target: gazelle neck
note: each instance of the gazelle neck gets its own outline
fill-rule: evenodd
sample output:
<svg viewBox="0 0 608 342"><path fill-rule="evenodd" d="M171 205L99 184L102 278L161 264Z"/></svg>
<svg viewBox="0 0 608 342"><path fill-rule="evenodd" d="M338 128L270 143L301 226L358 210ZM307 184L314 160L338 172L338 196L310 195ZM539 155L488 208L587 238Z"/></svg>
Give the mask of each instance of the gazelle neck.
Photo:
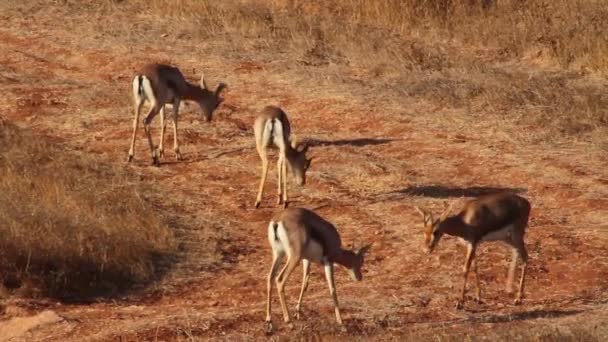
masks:
<svg viewBox="0 0 608 342"><path fill-rule="evenodd" d="M471 234L467 224L463 220L461 215L452 216L447 218L441 222L438 229L445 234L458 237L465 239L469 239Z"/></svg>
<svg viewBox="0 0 608 342"><path fill-rule="evenodd" d="M189 83L186 83L186 87L183 94L181 94L182 99L187 100L195 101L199 101L203 98L205 90L200 87L200 86Z"/></svg>
<svg viewBox="0 0 608 342"><path fill-rule="evenodd" d="M343 266L348 269L352 268L355 264L357 259L357 255L353 252L349 250L346 250L342 249L334 258L332 261Z"/></svg>

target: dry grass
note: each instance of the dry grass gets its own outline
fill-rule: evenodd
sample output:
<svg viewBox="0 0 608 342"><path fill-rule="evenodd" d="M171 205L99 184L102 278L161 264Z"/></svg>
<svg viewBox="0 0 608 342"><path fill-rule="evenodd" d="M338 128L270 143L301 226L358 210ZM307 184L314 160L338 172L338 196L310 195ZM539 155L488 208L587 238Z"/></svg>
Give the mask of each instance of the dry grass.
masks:
<svg viewBox="0 0 608 342"><path fill-rule="evenodd" d="M164 256L173 250L172 233L146 201L137 187L130 183L126 173L93 158L65 152L59 146L5 122L0 122L0 144L4 147L0 153L0 237L0 278L6 287L36 292L69 300L77 300L96 295L110 295L135 283L148 281L155 278L162 270L158 267ZM36 295L30 292L23 295Z"/></svg>
<svg viewBox="0 0 608 342"><path fill-rule="evenodd" d="M608 86L602 77L608 73L608 9L601 1L583 0L531 1L505 0L489 6L490 1L412 0L369 1L355 0L322 3L280 0L214 2L190 0L171 1L167 0L134 1L107 1L104 6L108 12L118 9L142 13L175 36L193 40L207 40L224 36L236 41L256 42L256 49L278 53L297 64L316 67L329 66L345 67L359 71L360 76L370 85L390 90L396 96L422 99L443 106L465 109L483 115L494 114L520 121L527 126L549 128L547 138L556 133L575 135L591 132L607 124Z"/></svg>

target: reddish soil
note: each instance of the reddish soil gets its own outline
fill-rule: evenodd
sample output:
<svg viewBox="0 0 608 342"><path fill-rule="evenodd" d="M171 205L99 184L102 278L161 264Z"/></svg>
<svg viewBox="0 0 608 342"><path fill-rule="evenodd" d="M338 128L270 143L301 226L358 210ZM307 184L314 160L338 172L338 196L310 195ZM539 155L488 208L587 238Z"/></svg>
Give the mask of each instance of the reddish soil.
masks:
<svg viewBox="0 0 608 342"><path fill-rule="evenodd" d="M158 284L114 299L81 305L21 299L10 300L11 317L30 316L50 309L64 319L22 333L23 340L137 340L207 338L238 340L263 337L266 276L271 258L266 238L266 223L275 210L276 177L272 168L261 209L252 209L259 179L259 159L255 150L251 127L257 111L267 104L281 104L290 115L295 133L315 143L311 149L314 159L306 188L290 187L293 205L311 208L336 224L346 244L375 242L366 263L363 282L353 282L338 268L336 281L346 327L344 332L334 323L333 310L321 269L315 266L304 304L303 318L290 330L282 324L276 297L273 314L278 336L343 338L348 337L394 338L403 333L418 333L452 326L457 332L475 328L480 335L497 327L525 326L606 312L608 281L608 253L605 222L608 217L608 189L604 150L587 141L527 144L511 134L522 128L508 122L492 129L490 123L467 120L467 113L402 98L388 98L357 85L320 84L301 75L308 72L245 57L224 58L186 43L172 50L157 48L126 49L131 42L114 37L116 48L79 40L74 28L54 24L51 20L33 22L5 17L0 22L1 89L4 95L0 110L7 119L64 142L66 149L79 149L100 155L100 162L114 162L132 170L142 181L159 188L154 204L173 218L182 249L180 262ZM432 257L421 252L421 222L413 208L415 204L439 211L443 200L450 201L498 189L518 189L534 204L527 239L530 256L526 298L522 306L511 305L512 297L503 291L510 251L498 243L483 245L478 253L484 304L467 301L465 311L453 310L465 251L451 238L444 239ZM135 67L152 60L177 62L195 80L193 68L204 69L212 80L229 83L225 103L209 125L201 120L194 107L183 107L179 133L184 162L173 161L172 134L169 128L162 167L152 168L142 131L138 134L134 164L126 164L131 128L130 78ZM288 285L287 298L293 310L301 277L297 271ZM449 126L457 118L466 124L456 127ZM191 60L191 55L205 56L204 60Z"/></svg>

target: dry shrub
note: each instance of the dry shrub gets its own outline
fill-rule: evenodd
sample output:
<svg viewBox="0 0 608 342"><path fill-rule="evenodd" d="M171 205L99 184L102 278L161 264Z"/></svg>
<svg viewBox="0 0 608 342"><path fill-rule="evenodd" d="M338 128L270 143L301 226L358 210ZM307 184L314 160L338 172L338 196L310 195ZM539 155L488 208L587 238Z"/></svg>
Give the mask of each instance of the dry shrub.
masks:
<svg viewBox="0 0 608 342"><path fill-rule="evenodd" d="M0 121L0 143L3 147L0 154L0 278L6 287L34 290L42 294L69 300L80 300L100 295L112 295L133 285L155 279L163 270L159 265L173 249L173 234L142 196L138 187L131 183L127 173L115 167L104 164L91 157L63 151L61 146L22 130L9 123Z"/></svg>

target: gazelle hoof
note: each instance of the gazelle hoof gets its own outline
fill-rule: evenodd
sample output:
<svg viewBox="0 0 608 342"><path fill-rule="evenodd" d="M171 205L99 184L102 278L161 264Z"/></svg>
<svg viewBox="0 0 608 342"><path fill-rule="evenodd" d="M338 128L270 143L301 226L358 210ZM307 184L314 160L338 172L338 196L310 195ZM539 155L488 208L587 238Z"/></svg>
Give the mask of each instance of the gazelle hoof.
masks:
<svg viewBox="0 0 608 342"><path fill-rule="evenodd" d="M164 150L159 150L158 152L159 158L164 158Z"/></svg>
<svg viewBox="0 0 608 342"><path fill-rule="evenodd" d="M266 321L265 324L265 330L266 334L272 334L273 330L273 326L271 322L272 321Z"/></svg>
<svg viewBox="0 0 608 342"><path fill-rule="evenodd" d="M462 301L457 301L456 305L455 306L456 310L462 310L464 308L463 303Z"/></svg>
<svg viewBox="0 0 608 342"><path fill-rule="evenodd" d="M300 310L297 307L294 315L294 318L298 320L301 318Z"/></svg>
<svg viewBox="0 0 608 342"><path fill-rule="evenodd" d="M175 157L177 161L181 161L183 159L181 153L179 151L175 151Z"/></svg>
<svg viewBox="0 0 608 342"><path fill-rule="evenodd" d="M261 201L256 201L254 206L255 206L256 209L258 209L261 203Z"/></svg>
<svg viewBox="0 0 608 342"><path fill-rule="evenodd" d="M155 166L160 166L160 163L158 157L154 157L152 161L152 165Z"/></svg>
<svg viewBox="0 0 608 342"><path fill-rule="evenodd" d="M515 305L520 305L522 302L521 298L516 298L513 303Z"/></svg>
<svg viewBox="0 0 608 342"><path fill-rule="evenodd" d="M288 207L288 202L286 201L284 202L283 203L283 207L284 209Z"/></svg>
<svg viewBox="0 0 608 342"><path fill-rule="evenodd" d="M133 155L129 155L128 158L128 162L132 162L133 158Z"/></svg>

